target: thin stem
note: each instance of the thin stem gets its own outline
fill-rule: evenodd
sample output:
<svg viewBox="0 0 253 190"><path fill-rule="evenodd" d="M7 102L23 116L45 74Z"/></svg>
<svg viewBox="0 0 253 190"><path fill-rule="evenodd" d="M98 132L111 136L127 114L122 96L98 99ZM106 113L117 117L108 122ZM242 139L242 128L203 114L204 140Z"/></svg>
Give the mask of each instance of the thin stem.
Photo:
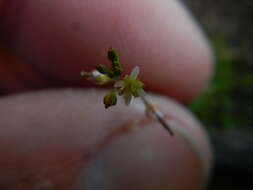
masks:
<svg viewBox="0 0 253 190"><path fill-rule="evenodd" d="M171 136L172 134L173 137L174 133L171 129L171 128L166 120L165 121L164 115L159 109L146 98L146 94L144 90L140 93L140 97L146 107L146 109L154 115L156 119L170 134Z"/></svg>

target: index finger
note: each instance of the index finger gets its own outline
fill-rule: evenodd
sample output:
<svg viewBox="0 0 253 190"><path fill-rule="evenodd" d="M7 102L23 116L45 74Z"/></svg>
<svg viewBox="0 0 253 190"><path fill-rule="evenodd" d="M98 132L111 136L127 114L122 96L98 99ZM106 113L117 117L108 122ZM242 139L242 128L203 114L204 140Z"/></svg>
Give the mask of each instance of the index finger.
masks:
<svg viewBox="0 0 253 190"><path fill-rule="evenodd" d="M106 61L106 51L108 47L116 47L121 53L121 61L128 72L133 66L137 65L141 67L141 78L149 90L169 95L182 101L187 101L196 96L206 85L211 75L212 57L210 49L204 37L187 12L178 1L156 0L158 1L130 0L126 1L122 0L115 1L111 0L101 2L97 0L89 1L78 0L74 2L66 0L46 0L40 1L26 0L22 1L16 0L9 0L4 2L1 23L6 44L10 50L19 56L47 81L49 85L74 86L87 85L80 79L79 72L84 69L89 70ZM41 88L47 86L42 84Z"/></svg>

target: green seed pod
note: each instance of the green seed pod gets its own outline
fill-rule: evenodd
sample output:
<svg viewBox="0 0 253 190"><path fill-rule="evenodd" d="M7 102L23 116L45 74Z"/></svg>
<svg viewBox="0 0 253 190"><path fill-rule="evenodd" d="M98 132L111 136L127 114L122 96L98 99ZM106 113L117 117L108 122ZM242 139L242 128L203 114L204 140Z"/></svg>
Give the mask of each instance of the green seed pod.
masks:
<svg viewBox="0 0 253 190"><path fill-rule="evenodd" d="M118 51L114 48L109 48L108 53L108 59L112 62L119 62L119 58L120 56Z"/></svg>
<svg viewBox="0 0 253 190"><path fill-rule="evenodd" d="M107 108L108 108L112 106L116 105L117 101L116 89L115 91L114 89L112 90L108 93L106 94L103 101L106 109Z"/></svg>
<svg viewBox="0 0 253 190"><path fill-rule="evenodd" d="M114 67L113 70L113 75L114 77L118 77L122 74L122 70L121 67Z"/></svg>
<svg viewBox="0 0 253 190"><path fill-rule="evenodd" d="M111 62L112 66L112 72L113 70L112 74L113 76L111 77L119 77L122 73L122 67L120 63L119 57L119 53L116 49L112 48L111 47L108 51L108 58Z"/></svg>
<svg viewBox="0 0 253 190"><path fill-rule="evenodd" d="M101 64L96 68L100 73L105 74L109 74L111 71L109 67L105 65Z"/></svg>

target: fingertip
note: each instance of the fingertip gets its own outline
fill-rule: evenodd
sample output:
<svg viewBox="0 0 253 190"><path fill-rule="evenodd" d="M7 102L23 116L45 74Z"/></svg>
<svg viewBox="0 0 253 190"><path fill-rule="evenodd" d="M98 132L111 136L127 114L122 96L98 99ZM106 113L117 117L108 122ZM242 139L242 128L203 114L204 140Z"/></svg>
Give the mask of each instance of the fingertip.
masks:
<svg viewBox="0 0 253 190"><path fill-rule="evenodd" d="M1 126L0 140L1 138L0 152L4 155L1 159L1 167L0 180L5 182L3 186L14 188L22 186L27 189L35 184L39 185L45 182L57 189L69 190L76 185L89 189L110 187L110 189L153 189L198 189L203 179L203 163L210 164L210 150L207 139L197 121L182 107L166 98L152 96L152 101L157 104L169 119L177 122L182 130L175 130L175 136L171 137L157 122L139 124L145 117L144 113L145 109L141 101L134 101L130 107L126 107L121 101L117 106L109 110L105 110L102 104L102 98L105 92L96 90L54 90L2 98L0 102Z"/></svg>
<svg viewBox="0 0 253 190"><path fill-rule="evenodd" d="M75 86L86 85L77 74L83 69L87 70L94 69L97 65L106 63L106 50L112 46L120 50L122 63L128 73L136 65L141 66L141 78L146 84L147 89L170 96L185 103L196 96L206 87L212 73L212 53L207 41L199 28L179 1L167 1L163 0L151 1L129 1L119 0L115 2L111 0L105 2L76 0L76 4L69 0L55 1L38 1L26 0L22 2L14 0L6 2L4 14L1 20L2 29L9 47L27 63L32 65L50 82L55 81L59 84L66 86ZM50 86L56 86L53 82Z"/></svg>
<svg viewBox="0 0 253 190"><path fill-rule="evenodd" d="M155 28L162 28L158 31L150 31L155 35L150 39L144 35L145 42L145 48L140 48L140 56L145 56L145 63L142 62L139 56L137 60L142 64L142 78L148 89L157 93L167 95L181 102L188 102L197 96L206 89L213 73L214 55L208 40L201 28L180 1L162 1L159 11L160 17L164 19L156 24L154 17L150 18L151 22L155 24Z"/></svg>
<svg viewBox="0 0 253 190"><path fill-rule="evenodd" d="M179 189L187 189L191 190L200 189L205 186L210 173L212 157L211 151L207 137L201 126L194 117L181 106L174 102L162 97L152 96L153 102L157 104L166 115L169 123L173 122L177 124L172 129L175 135L171 136L157 121L153 120L128 124L128 130L120 136L115 136L110 143L106 144L100 151L96 153L94 158L83 170L81 177L80 187L88 189L104 188L109 189ZM131 106L135 109L142 110L144 105L137 101Z"/></svg>

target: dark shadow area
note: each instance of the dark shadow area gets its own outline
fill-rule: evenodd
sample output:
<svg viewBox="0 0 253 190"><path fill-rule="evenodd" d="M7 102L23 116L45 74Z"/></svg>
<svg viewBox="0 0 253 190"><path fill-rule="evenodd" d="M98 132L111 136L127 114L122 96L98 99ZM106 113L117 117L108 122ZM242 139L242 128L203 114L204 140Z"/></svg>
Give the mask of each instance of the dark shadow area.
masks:
<svg viewBox="0 0 253 190"><path fill-rule="evenodd" d="M242 190L253 189L251 182L251 176L253 176L253 79L253 28L252 24L253 14L253 1L245 0L182 0L190 10L201 26L206 33L214 49L216 59L215 74L209 87L204 94L189 104L189 108L193 111L207 128L214 149L215 159L214 169L208 190Z"/></svg>

